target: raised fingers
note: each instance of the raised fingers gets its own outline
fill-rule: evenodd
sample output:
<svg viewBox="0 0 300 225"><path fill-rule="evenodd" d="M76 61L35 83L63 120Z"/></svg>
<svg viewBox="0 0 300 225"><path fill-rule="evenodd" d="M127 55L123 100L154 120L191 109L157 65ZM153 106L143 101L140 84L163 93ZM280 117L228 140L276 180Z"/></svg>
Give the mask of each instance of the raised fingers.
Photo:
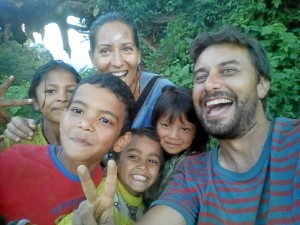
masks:
<svg viewBox="0 0 300 225"><path fill-rule="evenodd" d="M92 206L95 203L98 196L94 183L91 178L87 167L83 165L79 165L77 169L78 174L81 181L82 188L87 199L88 204Z"/></svg>

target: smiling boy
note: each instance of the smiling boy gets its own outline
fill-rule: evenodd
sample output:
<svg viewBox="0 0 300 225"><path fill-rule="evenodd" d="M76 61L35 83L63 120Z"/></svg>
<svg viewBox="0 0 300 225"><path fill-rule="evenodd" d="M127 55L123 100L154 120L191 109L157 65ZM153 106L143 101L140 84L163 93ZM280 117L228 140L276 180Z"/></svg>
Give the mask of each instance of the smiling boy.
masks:
<svg viewBox="0 0 300 225"><path fill-rule="evenodd" d="M77 171L78 165L85 165L89 170L96 185L100 183L102 175L99 164L105 154L111 149L122 149L130 139L130 135L127 131L131 128L134 104L134 100L130 90L124 82L110 74L102 74L89 77L81 81L71 97L70 102L62 118L60 125L61 140L62 146L34 146L16 145L0 154L0 212L6 215L7 221L27 218L34 224L53 225L56 218L71 211L77 207L84 197Z"/></svg>

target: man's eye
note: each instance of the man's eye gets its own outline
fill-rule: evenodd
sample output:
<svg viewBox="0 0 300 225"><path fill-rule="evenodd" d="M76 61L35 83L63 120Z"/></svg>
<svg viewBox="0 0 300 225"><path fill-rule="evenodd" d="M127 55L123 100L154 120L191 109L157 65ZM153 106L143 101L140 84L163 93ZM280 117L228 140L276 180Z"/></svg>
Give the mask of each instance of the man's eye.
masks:
<svg viewBox="0 0 300 225"><path fill-rule="evenodd" d="M237 69L235 68L226 68L223 70L223 74L226 75L232 75L236 73L237 71Z"/></svg>
<svg viewBox="0 0 300 225"><path fill-rule="evenodd" d="M194 83L202 83L206 81L208 75L204 73L200 73L202 74L196 74L194 78Z"/></svg>

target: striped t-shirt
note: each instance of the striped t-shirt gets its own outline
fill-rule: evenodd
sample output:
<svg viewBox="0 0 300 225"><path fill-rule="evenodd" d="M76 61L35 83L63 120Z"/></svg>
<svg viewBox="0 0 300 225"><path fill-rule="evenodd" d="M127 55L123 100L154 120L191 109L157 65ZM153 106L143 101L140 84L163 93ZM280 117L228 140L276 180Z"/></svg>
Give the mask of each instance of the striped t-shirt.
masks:
<svg viewBox="0 0 300 225"><path fill-rule="evenodd" d="M300 224L300 119L296 120L284 118L277 118L275 122L271 123L270 131L266 140L263 151L256 165L251 169L244 173L238 173L227 170L220 166L217 159L217 149L213 149L212 151L194 156L188 157L179 165L170 183L162 195L153 205L166 205L178 211L185 218L187 225L202 224L228 224L232 225L237 224L241 225L255 224L259 225L272 224Z"/></svg>

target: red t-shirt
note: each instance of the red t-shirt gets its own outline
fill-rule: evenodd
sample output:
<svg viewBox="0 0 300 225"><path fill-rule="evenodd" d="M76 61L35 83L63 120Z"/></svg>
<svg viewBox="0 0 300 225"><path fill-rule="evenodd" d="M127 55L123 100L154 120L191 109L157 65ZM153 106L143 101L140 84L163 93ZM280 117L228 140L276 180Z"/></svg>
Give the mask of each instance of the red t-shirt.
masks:
<svg viewBox="0 0 300 225"><path fill-rule="evenodd" d="M53 225L55 220L60 216L71 212L76 209L81 201L85 199L80 182L79 177L70 172L60 163L55 154L55 145L36 146L24 145L14 145L13 147L0 154L0 215L6 215L6 221L25 219L29 219L32 224L45 225ZM99 165L91 176L97 187L102 178L102 172Z"/></svg>

